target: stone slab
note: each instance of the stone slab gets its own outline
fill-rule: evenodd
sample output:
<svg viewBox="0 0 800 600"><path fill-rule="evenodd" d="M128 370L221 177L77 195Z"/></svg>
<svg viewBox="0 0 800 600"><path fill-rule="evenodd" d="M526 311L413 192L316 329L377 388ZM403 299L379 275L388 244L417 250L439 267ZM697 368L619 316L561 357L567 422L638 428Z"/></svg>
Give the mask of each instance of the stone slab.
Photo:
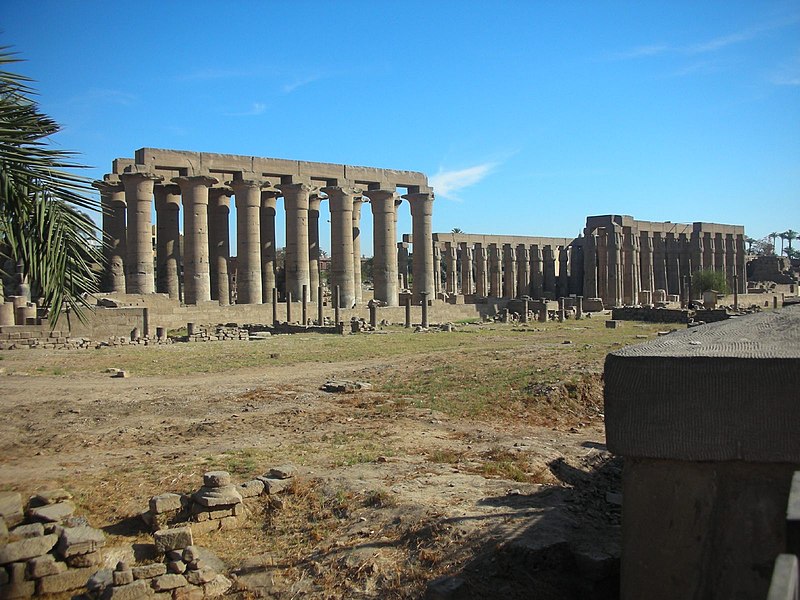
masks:
<svg viewBox="0 0 800 600"><path fill-rule="evenodd" d="M211 508L234 505L242 502L243 498L235 486L231 485L220 487L201 487L193 496L194 500L203 506Z"/></svg>
<svg viewBox="0 0 800 600"><path fill-rule="evenodd" d="M30 579L36 579L51 575L59 574L67 570L67 564L56 560L52 554L46 554L41 556L36 557L29 560L27 566L27 574Z"/></svg>
<svg viewBox="0 0 800 600"><path fill-rule="evenodd" d="M0 492L0 517L3 517L9 529L21 523L24 519L23 507L21 495L17 492Z"/></svg>
<svg viewBox="0 0 800 600"><path fill-rule="evenodd" d="M169 493L165 493L152 497L149 502L149 506L152 513L157 514L161 514L170 511L176 511L182 508L181 496L179 494Z"/></svg>
<svg viewBox="0 0 800 600"><path fill-rule="evenodd" d="M58 543L58 551L61 556L65 558L73 556L97 551L105 545L105 539L103 531L86 526L81 526L70 528L64 528Z"/></svg>
<svg viewBox="0 0 800 600"><path fill-rule="evenodd" d="M86 586L88 580L96 570L92 567L80 569L69 569L59 574L47 576L38 580L37 585L37 595L61 593L82 588Z"/></svg>
<svg viewBox="0 0 800 600"><path fill-rule="evenodd" d="M172 550L179 550L187 547L193 545L193 539L191 527L185 526L176 528L161 530L154 533L154 541L157 553L165 553Z"/></svg>
<svg viewBox="0 0 800 600"><path fill-rule="evenodd" d="M228 578L221 574L218 574L214 580L204 585L203 587L206 597L214 597L222 595L229 590L233 583Z"/></svg>
<svg viewBox="0 0 800 600"><path fill-rule="evenodd" d="M57 489L53 490L49 490L38 493L32 497L29 502L29 506L35 507L58 503L61 502L72 499L72 494L63 489Z"/></svg>
<svg viewBox="0 0 800 600"><path fill-rule="evenodd" d="M185 577L180 574L165 574L153 579L151 584L153 589L157 592L165 591L186 586L188 583Z"/></svg>
<svg viewBox="0 0 800 600"><path fill-rule="evenodd" d="M232 478L229 472L223 471L212 471L210 472L206 472L203 477L204 483L204 487L213 488L225 487L232 484Z"/></svg>
<svg viewBox="0 0 800 600"><path fill-rule="evenodd" d="M163 563L154 563L146 565L139 566L131 568L135 580L144 579L151 579L167 573L166 565Z"/></svg>
<svg viewBox="0 0 800 600"><path fill-rule="evenodd" d="M137 580L128 585L107 587L106 592L103 596L103 600L140 600L149 597L152 592L147 580Z"/></svg>
<svg viewBox="0 0 800 600"><path fill-rule="evenodd" d="M237 486L237 489L243 498L248 498L258 496L264 492L264 482L258 479L254 479L243 483Z"/></svg>
<svg viewBox="0 0 800 600"><path fill-rule="evenodd" d="M14 541L34 537L40 537L45 534L44 527L41 523L32 523L30 524L20 525L16 527L8 533L8 541Z"/></svg>
<svg viewBox="0 0 800 600"><path fill-rule="evenodd" d="M44 522L60 522L74 514L76 507L72 502L66 500L61 502L33 508L29 510L29 515L31 519Z"/></svg>
<svg viewBox="0 0 800 600"><path fill-rule="evenodd" d="M31 538L27 538L10 543L0 548L0 565L27 560L48 553L55 545L59 538L53 534Z"/></svg>

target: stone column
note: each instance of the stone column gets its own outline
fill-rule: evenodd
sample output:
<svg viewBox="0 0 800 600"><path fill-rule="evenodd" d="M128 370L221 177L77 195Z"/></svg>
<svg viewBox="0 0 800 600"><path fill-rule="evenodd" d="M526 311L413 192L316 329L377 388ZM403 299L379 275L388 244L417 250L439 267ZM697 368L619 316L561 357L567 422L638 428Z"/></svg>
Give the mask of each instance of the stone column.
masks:
<svg viewBox="0 0 800 600"><path fill-rule="evenodd" d="M412 222L413 262L412 268L413 276L413 297L415 302L423 301L423 293L427 294L426 298L433 298L433 247L432 224L432 209L434 198L433 192L418 192L404 195L403 198L408 200L411 208Z"/></svg>
<svg viewBox="0 0 800 600"><path fill-rule="evenodd" d="M332 186L321 189L328 195L331 218L331 263L330 271L331 285L339 288L339 307L348 309L352 308L355 302L354 272L353 231L353 222L354 190L337 186Z"/></svg>
<svg viewBox="0 0 800 600"><path fill-rule="evenodd" d="M229 187L214 187L209 190L209 236L211 299L218 301L220 305L225 306L231 304L230 274L230 203L232 191Z"/></svg>
<svg viewBox="0 0 800 600"><path fill-rule="evenodd" d="M489 260L489 296L498 298L502 296L502 275L500 250L496 244L490 244L488 252Z"/></svg>
<svg viewBox="0 0 800 600"><path fill-rule="evenodd" d="M633 292L633 284L631 267L632 263L632 239L633 235L630 227L622 227L621 264L621 277L622 303L626 305L635 305L638 299Z"/></svg>
<svg viewBox="0 0 800 600"><path fill-rule="evenodd" d="M648 231L642 231L640 234L640 258L641 280L641 289L652 292L655 288L653 277L653 240Z"/></svg>
<svg viewBox="0 0 800 600"><path fill-rule="evenodd" d="M733 234L729 233L725 235L725 260L726 270L725 270L728 287L732 292L734 289L734 276L736 273L736 251Z"/></svg>
<svg viewBox="0 0 800 600"><path fill-rule="evenodd" d="M631 297L631 304L638 304L639 294L641 290L641 275L640 258L641 252L638 232L632 232L631 239L631 263L629 267L632 284Z"/></svg>
<svg viewBox="0 0 800 600"><path fill-rule="evenodd" d="M302 293L302 286L309 284L308 224L308 214L310 185L303 183L292 183L276 186L283 192L286 212L286 263L285 267L286 281L286 291L291 293L293 297L299 297Z"/></svg>
<svg viewBox="0 0 800 600"><path fill-rule="evenodd" d="M557 278L558 282L558 297L564 297L568 296L569 284L569 256L568 247L564 246L558 246L558 274Z"/></svg>
<svg viewBox="0 0 800 600"><path fill-rule="evenodd" d="M582 293L584 266L583 246L584 240L580 237L572 241L569 247L569 276L568 295L579 295Z"/></svg>
<svg viewBox="0 0 800 600"><path fill-rule="evenodd" d="M319 222L321 198L318 192L312 191L309 195L308 222L309 258L309 288L311 296L311 301L315 301L316 290L319 285L320 277L320 257L319 234Z"/></svg>
<svg viewBox="0 0 800 600"><path fill-rule="evenodd" d="M373 271L374 297L389 306L399 306L398 277L398 261L402 259L397 253L396 212L396 195L394 190L385 189L383 190L368 190L363 193L369 198L373 217ZM407 263L407 251L404 257Z"/></svg>
<svg viewBox="0 0 800 600"><path fill-rule="evenodd" d="M409 260L408 247L407 243L403 242L397 242L398 279L398 283L402 289L409 289L408 272L408 264Z"/></svg>
<svg viewBox="0 0 800 600"><path fill-rule="evenodd" d="M518 296L526 296L530 295L530 253L526 245L520 244L516 246L517 270L517 290Z"/></svg>
<svg viewBox="0 0 800 600"><path fill-rule="evenodd" d="M678 237L679 277L682 287L687 287L687 289L681 289L680 293L683 298L688 292L688 286L686 286L686 278L691 276L691 246L688 237L686 233L680 233Z"/></svg>
<svg viewBox="0 0 800 600"><path fill-rule="evenodd" d="M442 283L441 279L442 269L441 271L442 262L441 246L436 242L433 249L434 257L434 286L437 299L442 291Z"/></svg>
<svg viewBox="0 0 800 600"><path fill-rule="evenodd" d="M151 210L153 198L154 184L163 180L160 176L144 172L128 172L120 175L125 191L125 199L127 206L127 230L126 234L127 256L125 263L127 270L125 275L126 293L133 294L146 294L155 293L152 239Z"/></svg>
<svg viewBox="0 0 800 600"><path fill-rule="evenodd" d="M659 289L667 290L667 273L665 248L666 244L665 240L661 232L653 232L652 242L653 246L653 264L654 276L653 280L654 288L652 291Z"/></svg>
<svg viewBox="0 0 800 600"><path fill-rule="evenodd" d="M461 258L461 293L464 295L472 295L474 286L473 283L473 257L471 245L467 242L460 242Z"/></svg>
<svg viewBox="0 0 800 600"><path fill-rule="evenodd" d="M453 242L445 242L445 261L446 283L446 292L451 295L456 295L458 290L457 279L457 249Z"/></svg>
<svg viewBox="0 0 800 600"><path fill-rule="evenodd" d="M593 231L589 231L588 228L584 230L584 265L583 296L589 298L597 298L597 260L596 237Z"/></svg>
<svg viewBox="0 0 800 600"><path fill-rule="evenodd" d="M125 293L126 228L126 206L124 186L116 175L106 175L104 180L94 182L93 186L100 191L102 211L102 229L105 246L103 250L106 263L102 283L102 292Z"/></svg>
<svg viewBox="0 0 800 600"><path fill-rule="evenodd" d="M551 245L545 245L543 249L543 288L544 294L550 294L553 299L557 298L555 260L555 254Z"/></svg>
<svg viewBox="0 0 800 600"><path fill-rule="evenodd" d="M746 254L745 236L742 234L737 234L735 239L736 253L736 267L738 290L739 293L747 293L747 287Z"/></svg>
<svg viewBox="0 0 800 600"><path fill-rule="evenodd" d="M156 212L156 292L168 294L171 299L180 300L181 296L180 273L181 264L179 214L181 203L181 191L178 185L158 185L154 187Z"/></svg>
<svg viewBox="0 0 800 600"><path fill-rule="evenodd" d="M276 214L277 198L282 193L278 190L273 188L261 189L260 232L262 290L262 303L269 303L273 301L273 289L277 289L276 274Z"/></svg>
<svg viewBox="0 0 800 600"><path fill-rule="evenodd" d="M674 233L666 233L665 249L665 254L667 281L667 294L679 294L679 268L678 245Z"/></svg>
<svg viewBox="0 0 800 600"><path fill-rule="evenodd" d="M702 266L703 270L714 270L714 239L710 232L701 232L704 241L703 245Z"/></svg>
<svg viewBox="0 0 800 600"><path fill-rule="evenodd" d="M209 263L208 211L209 199L209 187L220 182L215 177L201 176L176 177L171 180L180 186L183 200L184 236L184 303L189 304L211 301Z"/></svg>
<svg viewBox="0 0 800 600"><path fill-rule="evenodd" d="M622 237L621 227L614 225L612 230L608 233L608 295L607 299L611 307L620 306L622 299L621 256Z"/></svg>
<svg viewBox="0 0 800 600"><path fill-rule="evenodd" d="M693 231L690 236L690 247L691 245L690 255L691 265L690 272L693 273L703 269L703 255L704 251L703 246L703 237L701 232Z"/></svg>
<svg viewBox="0 0 800 600"><path fill-rule="evenodd" d="M261 190L268 183L258 178L252 173L243 173L241 178L237 178L229 183L235 195L235 204L237 212L237 304L263 304L263 297L261 228L260 222L262 201ZM300 292L295 297L300 298Z"/></svg>
<svg viewBox="0 0 800 600"><path fill-rule="evenodd" d="M503 244L503 297L510 299L517 297L516 282L516 259L514 247L509 244Z"/></svg>
<svg viewBox="0 0 800 600"><path fill-rule="evenodd" d="M360 242L360 226L361 210L363 202L363 198L360 194L359 189L353 199L352 223L353 257L354 300L355 305L361 305L363 301L362 276L361 247Z"/></svg>
<svg viewBox="0 0 800 600"><path fill-rule="evenodd" d="M475 260L475 292L478 297L485 297L488 295L487 274L487 259L486 248L480 243L476 243L474 252Z"/></svg>
<svg viewBox="0 0 800 600"><path fill-rule="evenodd" d="M531 294L533 298L538 299L543 298L544 287L543 264L543 255L542 248L537 244L532 244L530 254L530 262L531 266L530 275L530 280Z"/></svg>
<svg viewBox="0 0 800 600"><path fill-rule="evenodd" d="M715 238L714 245L714 270L720 272L725 273L726 269L725 264L725 254L724 239L722 233L716 233L714 237Z"/></svg>

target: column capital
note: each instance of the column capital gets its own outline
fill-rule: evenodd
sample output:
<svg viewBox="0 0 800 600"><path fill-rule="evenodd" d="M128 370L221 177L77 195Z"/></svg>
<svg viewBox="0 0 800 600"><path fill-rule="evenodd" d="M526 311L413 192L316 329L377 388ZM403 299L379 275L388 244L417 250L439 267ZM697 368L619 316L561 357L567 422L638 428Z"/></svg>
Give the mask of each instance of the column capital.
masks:
<svg viewBox="0 0 800 600"><path fill-rule="evenodd" d="M262 208L267 208L276 209L277 203L277 198L281 195L281 191L273 187L269 187L265 188L262 188L260 194L261 204Z"/></svg>
<svg viewBox="0 0 800 600"><path fill-rule="evenodd" d="M314 186L311 186L309 183L300 182L296 183L282 183L275 186L281 193L285 197L286 193L292 194L309 193L314 190Z"/></svg>
<svg viewBox="0 0 800 600"><path fill-rule="evenodd" d="M132 182L133 184L144 181L160 182L164 180L162 176L147 172L140 172L136 171L128 172L126 171L118 176L124 185L127 185Z"/></svg>
<svg viewBox="0 0 800 600"><path fill-rule="evenodd" d="M113 174L106 174L102 180L94 180L91 185L102 194L106 193L110 194L111 193L123 191L124 187L118 176Z"/></svg>
<svg viewBox="0 0 800 600"><path fill-rule="evenodd" d="M180 206L180 195L181 191L179 186L175 184L154 185L154 192L156 204L156 210L170 209L174 210L178 210Z"/></svg>
<svg viewBox="0 0 800 600"><path fill-rule="evenodd" d="M363 189L353 186L326 186L319 189L330 197L332 196L337 197L343 195L353 196L353 198L360 197L363 193Z"/></svg>
<svg viewBox="0 0 800 600"><path fill-rule="evenodd" d="M236 178L236 176L233 180L225 182L225 185L233 189L235 194L237 190L242 190L250 188L254 188L261 189L270 186L270 182L256 177L246 177Z"/></svg>
<svg viewBox="0 0 800 600"><path fill-rule="evenodd" d="M183 192L186 189L198 186L204 186L208 188L219 183L219 180L215 177L204 175L195 175L191 176L181 176L172 178L171 181L179 186Z"/></svg>
<svg viewBox="0 0 800 600"><path fill-rule="evenodd" d="M416 192L403 195L402 198L407 199L411 207L412 215L415 210L422 210L423 214L432 215L432 206L434 199L434 192Z"/></svg>
<svg viewBox="0 0 800 600"><path fill-rule="evenodd" d="M223 207L228 208L230 207L230 199L233 193L232 189L226 186L214 186L209 189L209 202L214 204L212 205L217 208Z"/></svg>
<svg viewBox="0 0 800 600"><path fill-rule="evenodd" d="M377 203L385 202L391 200L396 201L396 191L388 189L374 189L372 190L364 190L363 195L367 197L370 202Z"/></svg>

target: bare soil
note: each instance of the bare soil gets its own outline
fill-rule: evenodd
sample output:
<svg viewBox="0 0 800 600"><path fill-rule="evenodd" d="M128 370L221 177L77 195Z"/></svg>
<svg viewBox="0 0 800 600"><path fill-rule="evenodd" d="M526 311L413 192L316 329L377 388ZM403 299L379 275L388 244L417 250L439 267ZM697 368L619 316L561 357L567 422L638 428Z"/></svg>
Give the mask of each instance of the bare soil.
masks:
<svg viewBox="0 0 800 600"><path fill-rule="evenodd" d="M615 598L620 514L614 494L620 491L620 464L605 451L598 358L583 365L597 381L584 399L584 410L550 423L506 408L494 416L460 416L423 407L413 398L386 392L388 383L404 373L410 380L437 360L469 370L472 355L460 349L346 361L265 364L223 372L113 378L107 373L89 370L60 375L40 374L65 356L79 364L94 351L10 351L0 361L0 488L30 493L61 486L73 493L80 512L108 534L107 562L110 567L119 559L144 560L149 535L139 517L153 495L169 491L190 492L201 485L203 471L224 467L242 482L285 462L297 465L300 474L280 503L248 499L249 525L233 532L214 532L195 540L218 554L237 581L236 593L243 597L305 598L554 598ZM373 389L351 393L327 393L319 387L330 379L372 382ZM191 358L180 344L165 351L152 348L153 360L165 361L165 368ZM551 346L540 349L551 367L559 367ZM219 342L207 344L210 352L232 345L264 342ZM526 360L535 360L536 346L525 340ZM126 349L118 353L119 368L125 368ZM620 343L603 338L610 348Z"/></svg>

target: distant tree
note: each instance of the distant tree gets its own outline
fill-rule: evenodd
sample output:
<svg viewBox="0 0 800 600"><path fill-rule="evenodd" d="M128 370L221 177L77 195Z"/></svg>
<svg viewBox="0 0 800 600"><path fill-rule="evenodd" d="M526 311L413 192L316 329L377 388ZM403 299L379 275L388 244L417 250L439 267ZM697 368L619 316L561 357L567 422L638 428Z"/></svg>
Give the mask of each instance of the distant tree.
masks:
<svg viewBox="0 0 800 600"><path fill-rule="evenodd" d="M775 240L781 235L777 232L773 232L766 236L772 240L773 251L773 255L775 252Z"/></svg>
<svg viewBox="0 0 800 600"><path fill-rule="evenodd" d="M759 256L770 256L775 254L773 244L770 240L770 236L755 240L752 246L752 254Z"/></svg>
<svg viewBox="0 0 800 600"><path fill-rule="evenodd" d="M752 253L752 249L753 245L757 240L754 238L747 236L745 236L745 242L747 245L747 253L750 254Z"/></svg>
<svg viewBox="0 0 800 600"><path fill-rule="evenodd" d="M786 252L788 258L795 260L800 260L800 250L796 249L787 249Z"/></svg>
<svg viewBox="0 0 800 600"><path fill-rule="evenodd" d="M456 234L462 234L464 233L463 230L457 227L451 230L451 233Z"/></svg>
<svg viewBox="0 0 800 600"><path fill-rule="evenodd" d="M792 241L798 238L798 232L790 229L782 233L783 238L788 241L788 250L791 251L792 249Z"/></svg>
<svg viewBox="0 0 800 600"><path fill-rule="evenodd" d="M726 273L709 269L695 272L692 276L692 289L694 294L699 296L704 292L710 290L714 290L721 293L728 293L728 287Z"/></svg>

